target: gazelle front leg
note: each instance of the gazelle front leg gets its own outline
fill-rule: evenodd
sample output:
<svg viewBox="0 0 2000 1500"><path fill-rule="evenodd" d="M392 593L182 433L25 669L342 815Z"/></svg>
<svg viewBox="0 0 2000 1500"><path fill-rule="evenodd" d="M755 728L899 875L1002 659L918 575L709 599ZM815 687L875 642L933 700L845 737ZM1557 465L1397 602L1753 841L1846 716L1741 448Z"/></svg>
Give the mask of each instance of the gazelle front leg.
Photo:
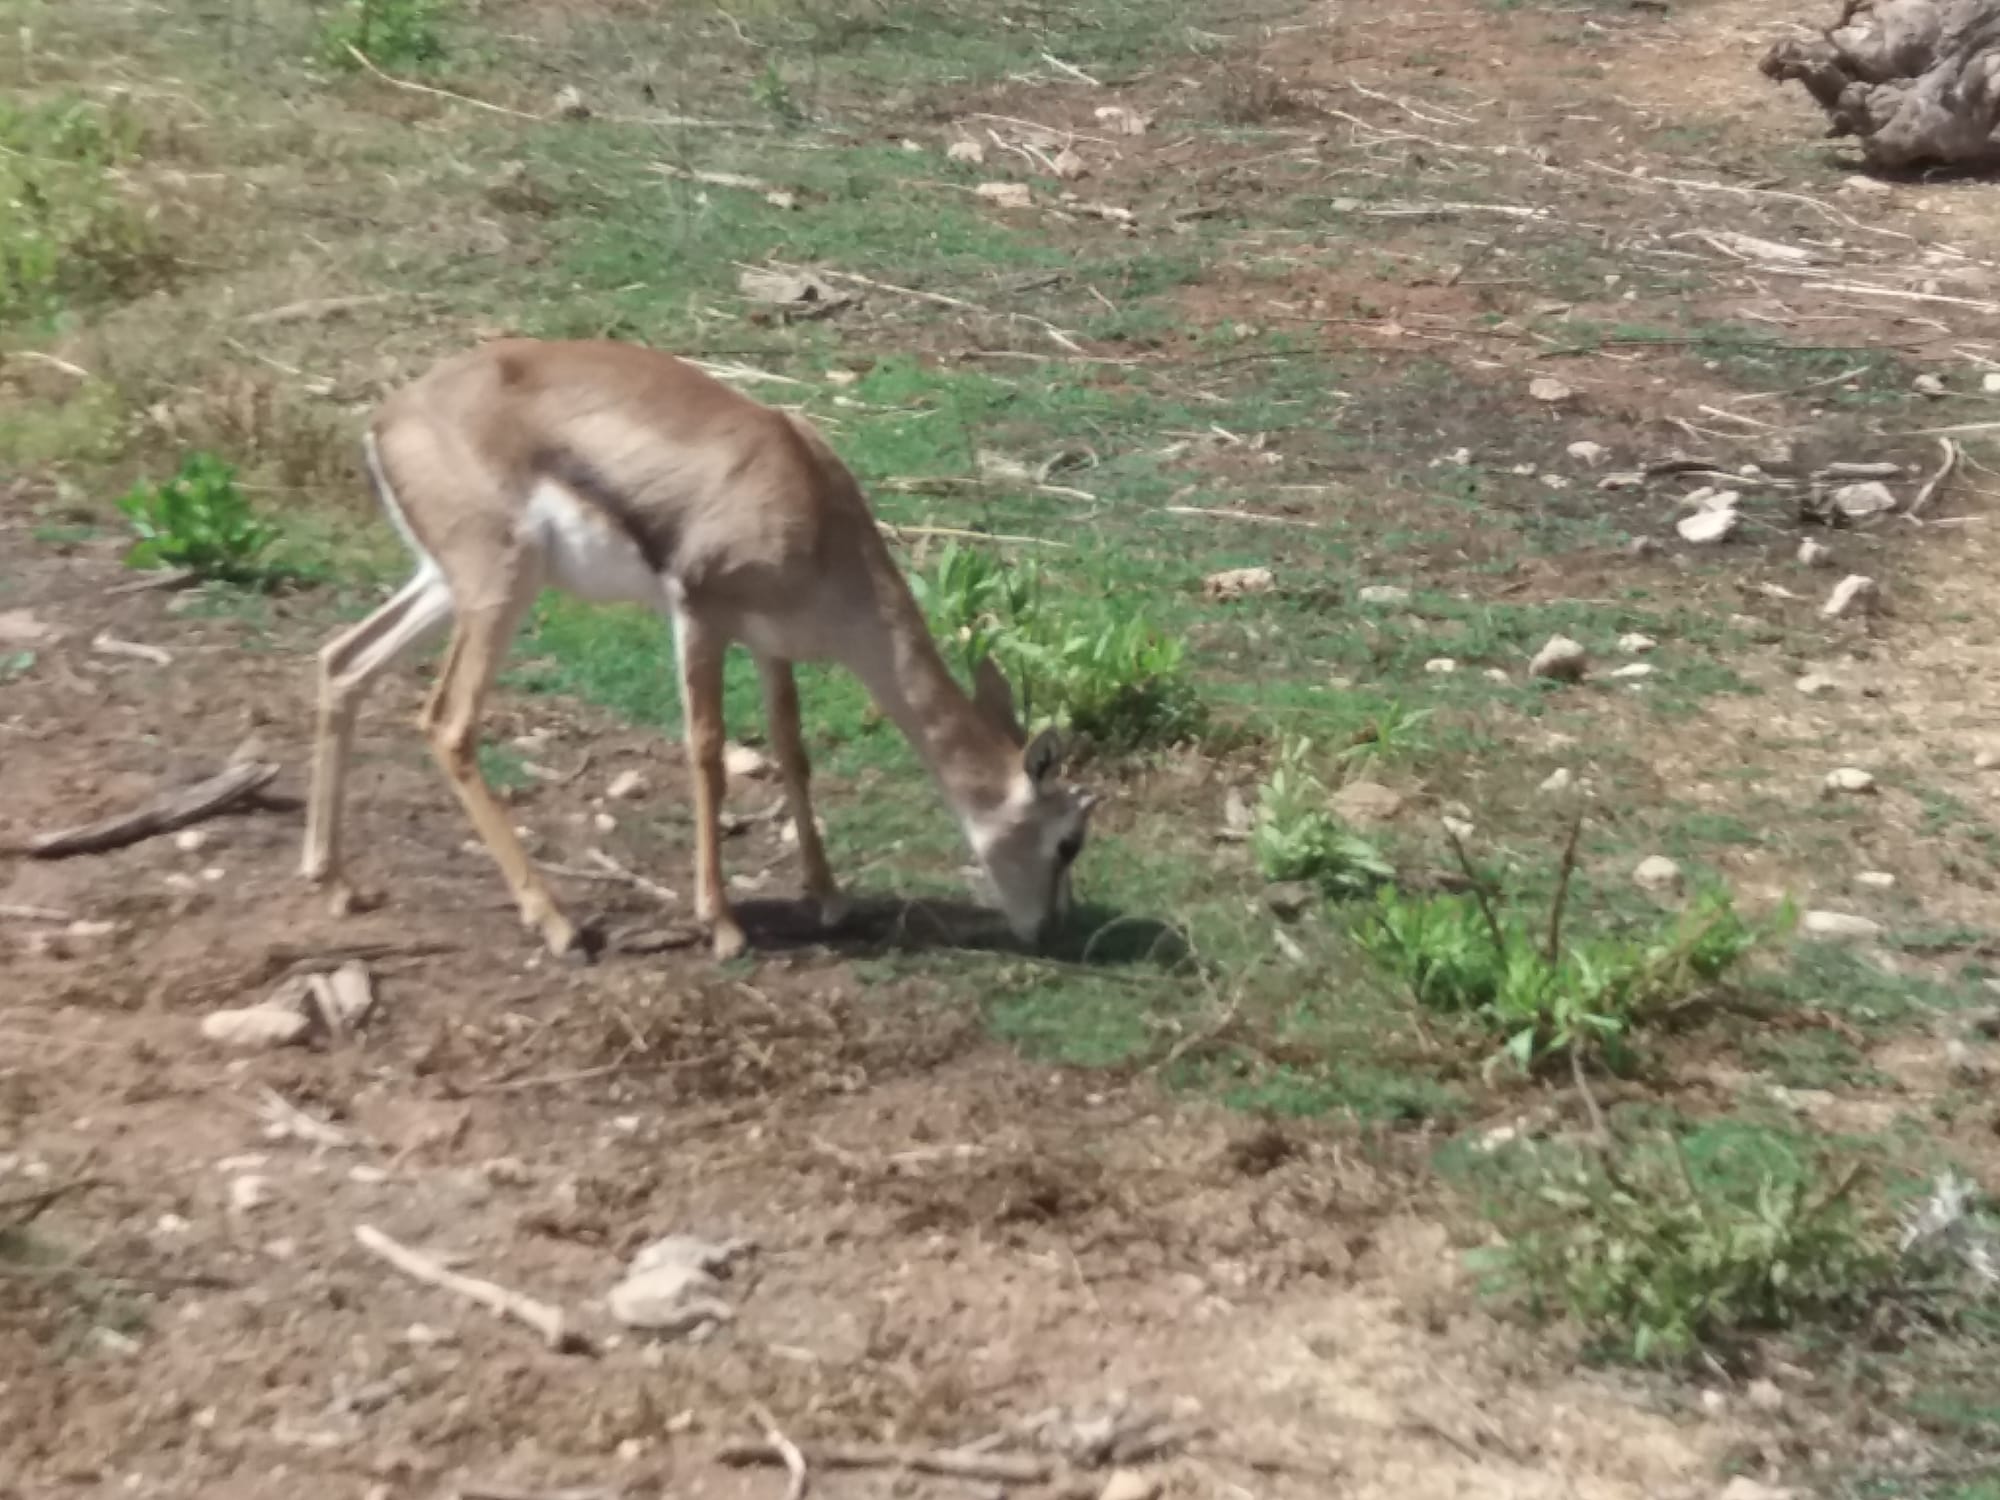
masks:
<svg viewBox="0 0 2000 1500"><path fill-rule="evenodd" d="M823 926L836 926L846 915L847 906L829 866L811 805L810 792L810 765L803 741L796 683L791 662L760 654L758 662L764 693L766 723L783 781L790 815L796 828L805 894L818 905Z"/></svg>
<svg viewBox="0 0 2000 1500"><path fill-rule="evenodd" d="M687 753L693 785L696 840L696 918L710 926L714 956L723 962L741 955L747 940L731 909L723 879L720 852L721 806L725 787L723 690L724 660L729 641L701 624L684 606L676 606L674 620Z"/></svg>

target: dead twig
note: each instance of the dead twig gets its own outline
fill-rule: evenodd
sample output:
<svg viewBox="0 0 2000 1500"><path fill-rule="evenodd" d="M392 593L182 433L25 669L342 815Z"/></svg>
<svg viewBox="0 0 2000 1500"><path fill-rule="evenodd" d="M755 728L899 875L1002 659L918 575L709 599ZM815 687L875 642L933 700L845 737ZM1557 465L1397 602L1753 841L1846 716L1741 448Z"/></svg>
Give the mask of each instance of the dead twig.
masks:
<svg viewBox="0 0 2000 1500"><path fill-rule="evenodd" d="M1963 455L1961 447L1949 437L1938 439L1942 456L1940 466L1923 484L1912 499L1904 514L1911 519L1917 519L1921 512L1936 496L1957 470Z"/></svg>
<svg viewBox="0 0 2000 1500"><path fill-rule="evenodd" d="M0 1232L16 1232L28 1226L62 1199L101 1185L102 1179L89 1176L78 1176L43 1189L0 1200Z"/></svg>
<svg viewBox="0 0 2000 1500"><path fill-rule="evenodd" d="M811 1460L828 1469L900 1468L912 1472L1006 1484L1038 1484L1050 1482L1056 1471L1053 1462L1036 1457L957 1450L921 1450L872 1445L814 1445ZM781 1451L768 1440L761 1443L730 1444L717 1452L716 1461L732 1468L787 1463Z"/></svg>
<svg viewBox="0 0 2000 1500"><path fill-rule="evenodd" d="M137 642L127 641L101 632L92 639L91 649L100 654L142 661L162 667L171 666L173 658L170 653L161 648Z"/></svg>
<svg viewBox="0 0 2000 1500"><path fill-rule="evenodd" d="M467 105L507 117L546 124L546 117L495 104L469 96L395 77L384 71L355 46L347 44L345 50L367 71L381 81L399 89Z"/></svg>
<svg viewBox="0 0 2000 1500"><path fill-rule="evenodd" d="M1165 506L1166 513L1215 519L1224 519L1255 523L1294 526L1309 529L1319 529L1319 523L1298 518L1262 513L1176 505Z"/></svg>
<svg viewBox="0 0 2000 1500"><path fill-rule="evenodd" d="M753 1401L750 1405L750 1415L763 1434L767 1446L783 1464L789 1476L784 1500L804 1500L810 1485L810 1476L806 1460L800 1449L779 1429L771 1412L763 1403Z"/></svg>
<svg viewBox="0 0 2000 1500"><path fill-rule="evenodd" d="M586 851L586 858L607 875L620 880L663 904L672 905L678 903L678 896L673 890L650 880L625 867L601 848L593 847Z"/></svg>
<svg viewBox="0 0 2000 1500"><path fill-rule="evenodd" d="M0 903L0 920L9 920L66 924L76 920L72 913L53 908L11 903Z"/></svg>
<svg viewBox="0 0 2000 1500"><path fill-rule="evenodd" d="M300 321L312 321L388 302L394 299L395 293L336 296L301 300L250 314L242 319L245 326L259 326Z"/></svg>
<svg viewBox="0 0 2000 1500"><path fill-rule="evenodd" d="M162 794L144 807L74 828L37 836L26 847L26 854L39 859L55 859L110 851L176 830L215 815L263 788L275 777L280 767L273 763L252 761L235 765L204 781Z"/></svg>
<svg viewBox="0 0 2000 1500"><path fill-rule="evenodd" d="M140 578L109 587L104 592L105 598L118 597L157 590L178 588L194 580L196 576L193 570L183 568L149 572Z"/></svg>
<svg viewBox="0 0 2000 1500"><path fill-rule="evenodd" d="M1504 932L1490 901L1486 883L1476 870L1457 830L1447 824L1446 832L1459 864L1473 893L1492 940L1496 956L1504 956L1506 949Z"/></svg>
<svg viewBox="0 0 2000 1500"><path fill-rule="evenodd" d="M409 1277L478 1304L499 1317L513 1319L537 1331L551 1348L560 1352L590 1352L591 1346L586 1336L568 1326L563 1310L491 1282L453 1272L432 1258L406 1247L371 1225L356 1225L355 1238L363 1247Z"/></svg>
<svg viewBox="0 0 2000 1500"><path fill-rule="evenodd" d="M1549 965L1554 966L1560 958L1562 921L1576 864L1581 829L1584 821L1584 809L1579 805L1573 818L1559 869L1558 884L1552 901L1545 956Z"/></svg>

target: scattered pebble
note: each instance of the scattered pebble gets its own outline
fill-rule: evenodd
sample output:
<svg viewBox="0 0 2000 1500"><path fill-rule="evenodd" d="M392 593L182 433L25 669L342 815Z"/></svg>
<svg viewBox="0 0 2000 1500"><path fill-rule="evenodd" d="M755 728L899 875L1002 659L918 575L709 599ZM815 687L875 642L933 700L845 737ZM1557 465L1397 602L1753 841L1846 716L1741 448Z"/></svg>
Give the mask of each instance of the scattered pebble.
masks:
<svg viewBox="0 0 2000 1500"><path fill-rule="evenodd" d="M1808 937L1826 941L1866 940L1879 936L1882 930L1880 924L1868 918L1855 914L1816 910L1805 912L1801 922L1801 931Z"/></svg>
<svg viewBox="0 0 2000 1500"><path fill-rule="evenodd" d="M1638 560L1653 555L1659 550L1659 544L1654 538L1647 536L1635 536L1628 541L1626 548L1627 555Z"/></svg>
<svg viewBox="0 0 2000 1500"><path fill-rule="evenodd" d="M592 112L579 89L573 85L566 85L558 91L553 101L554 113L561 119L575 121L588 119Z"/></svg>
<svg viewBox="0 0 2000 1500"><path fill-rule="evenodd" d="M1528 393L1534 399L1541 402L1553 404L1569 400L1574 394L1573 390L1561 381L1548 377L1538 377L1529 382Z"/></svg>
<svg viewBox="0 0 2000 1500"><path fill-rule="evenodd" d="M670 1334L689 1333L704 1325L732 1321L735 1311L716 1294L721 1288L716 1275L750 1247L738 1240L716 1243L685 1235L670 1235L646 1245L634 1256L626 1276L610 1293L606 1302L613 1316L625 1326Z"/></svg>
<svg viewBox="0 0 2000 1500"><path fill-rule="evenodd" d="M1658 642L1653 638L1644 634L1635 632L1621 635L1617 642L1618 648L1625 653L1635 655L1645 654L1655 649Z"/></svg>
<svg viewBox="0 0 2000 1500"><path fill-rule="evenodd" d="M1796 555L1796 559L1802 566L1813 567L1831 566L1833 559L1833 549L1821 542L1809 538L1802 541Z"/></svg>
<svg viewBox="0 0 2000 1500"><path fill-rule="evenodd" d="M1159 1500L1163 1493L1163 1483L1159 1478L1128 1469L1117 1469L1112 1472L1098 1494L1098 1500Z"/></svg>
<svg viewBox="0 0 2000 1500"><path fill-rule="evenodd" d="M1948 394L1948 387L1941 377L1931 372L1925 372L1917 376L1913 382L1913 388L1917 393L1932 397L1941 397Z"/></svg>
<svg viewBox="0 0 2000 1500"><path fill-rule="evenodd" d="M201 1033L206 1039L224 1046L246 1050L268 1049L293 1044L303 1039L311 1028L310 1019L301 1012L274 1006L261 1005L239 1009L227 1009L211 1013L201 1022Z"/></svg>
<svg viewBox="0 0 2000 1500"><path fill-rule="evenodd" d="M1395 585L1370 585L1358 590L1357 598L1362 604L1382 606L1394 606L1408 603L1412 592L1406 587Z"/></svg>
<svg viewBox="0 0 2000 1500"><path fill-rule="evenodd" d="M647 788L647 784L642 773L635 769L626 769L612 779L607 788L607 796L613 800L626 800L643 794Z"/></svg>
<svg viewBox="0 0 2000 1500"><path fill-rule="evenodd" d="M982 164L986 156L985 147L975 140L960 140L952 143L946 148L947 160L974 165Z"/></svg>
<svg viewBox="0 0 2000 1500"><path fill-rule="evenodd" d="M1573 788L1575 781L1573 772L1567 767L1555 769L1540 785L1539 789L1543 794L1558 795L1566 793Z"/></svg>
<svg viewBox="0 0 2000 1500"><path fill-rule="evenodd" d="M1988 371L1982 377L1982 392L1991 395L2000 395L2000 371Z"/></svg>
<svg viewBox="0 0 2000 1500"><path fill-rule="evenodd" d="M603 834L608 834L617 830L618 824L616 817L606 812L599 811L594 814L591 821L596 831Z"/></svg>
<svg viewBox="0 0 2000 1500"><path fill-rule="evenodd" d="M236 1213L249 1213L265 1205L271 1197L271 1186L269 1177L257 1174L247 1174L231 1179L228 1192L230 1210Z"/></svg>
<svg viewBox="0 0 2000 1500"><path fill-rule="evenodd" d="M1682 871L1675 861L1663 855L1651 855L1642 860L1634 869L1632 879L1641 889L1656 893L1677 891L1683 883Z"/></svg>
<svg viewBox="0 0 2000 1500"><path fill-rule="evenodd" d="M1699 1400L1705 1414L1713 1418L1719 1418L1726 1414L1729 1404L1728 1397L1723 1391L1713 1388L1705 1388L1700 1391Z"/></svg>
<svg viewBox="0 0 2000 1500"><path fill-rule="evenodd" d="M1390 787L1368 780L1355 780L1345 784L1333 793L1329 800L1329 806L1336 816L1349 823L1359 825L1386 823L1396 818L1404 807L1404 798Z"/></svg>
<svg viewBox="0 0 2000 1500"><path fill-rule="evenodd" d="M1955 1081L1963 1085L1979 1086L1991 1081L1992 1072L1979 1050L1959 1038L1950 1038L1944 1044L1944 1058L1948 1069Z"/></svg>
<svg viewBox="0 0 2000 1500"><path fill-rule="evenodd" d="M1681 538L1690 543L1707 545L1720 543L1733 534L1739 525L1739 517L1734 509L1701 510L1676 522L1676 531Z"/></svg>
<svg viewBox="0 0 2000 1500"><path fill-rule="evenodd" d="M1530 661L1530 676L1560 681L1573 682L1582 680L1588 670L1588 653L1581 644L1564 636L1558 635L1550 638Z"/></svg>
<svg viewBox="0 0 2000 1500"><path fill-rule="evenodd" d="M1875 890L1889 890L1894 888L1897 883L1895 876L1888 872L1869 870L1857 872L1854 878L1856 884L1865 888Z"/></svg>
<svg viewBox="0 0 2000 1500"><path fill-rule="evenodd" d="M1973 758L1973 765L1975 770L1984 771L2000 768L2000 750L1988 748L1976 752Z"/></svg>
<svg viewBox="0 0 2000 1500"><path fill-rule="evenodd" d="M1767 1378L1759 1378L1751 1381L1746 1388L1745 1395L1750 1406L1757 1410L1765 1412L1776 1412L1784 1406L1784 1395L1777 1383Z"/></svg>
<svg viewBox="0 0 2000 1500"><path fill-rule="evenodd" d="M770 773L775 765L765 753L753 747L732 742L725 745L723 758L726 777L731 780L760 778Z"/></svg>
<svg viewBox="0 0 2000 1500"><path fill-rule="evenodd" d="M1809 674L1798 679L1795 685L1800 694L1810 697L1822 697L1837 692L1838 684L1833 677L1823 674Z"/></svg>
<svg viewBox="0 0 2000 1500"><path fill-rule="evenodd" d="M1839 618L1861 609L1871 608L1878 597L1878 587L1872 578L1857 574L1848 576L1835 586L1822 610L1823 615L1829 618Z"/></svg>
<svg viewBox="0 0 2000 1500"><path fill-rule="evenodd" d="M1458 662L1454 659L1447 657L1429 659L1425 664L1425 671L1432 674L1442 675L1456 672L1458 668Z"/></svg>
<svg viewBox="0 0 2000 1500"><path fill-rule="evenodd" d="M1840 486L1832 491L1828 499L1833 509L1849 520L1861 521L1895 510L1899 503L1894 493L1881 481L1867 481Z"/></svg>
<svg viewBox="0 0 2000 1500"><path fill-rule="evenodd" d="M1857 767L1840 767L1828 773L1824 781L1824 789L1830 794L1873 794L1877 789L1875 777L1869 772Z"/></svg>
<svg viewBox="0 0 2000 1500"><path fill-rule="evenodd" d="M1027 208L1032 206L1032 195L1027 185L1009 182L988 182L979 184L973 189L976 196L1003 208Z"/></svg>
<svg viewBox="0 0 2000 1500"><path fill-rule="evenodd" d="M1247 567L1221 571L1207 576L1203 582L1203 597L1217 601L1228 601L1251 595L1271 592L1276 586L1275 574L1269 567Z"/></svg>
<svg viewBox="0 0 2000 1500"><path fill-rule="evenodd" d="M1510 681L1509 676L1505 670L1497 667L1492 667L1485 670L1483 675L1490 681L1503 684Z"/></svg>
<svg viewBox="0 0 2000 1500"><path fill-rule="evenodd" d="M1635 662L1620 666L1609 673L1611 679L1638 680L1652 676L1656 669L1651 664Z"/></svg>
<svg viewBox="0 0 2000 1500"><path fill-rule="evenodd" d="M1570 457L1588 466L1595 467L1602 463L1608 455L1608 451L1603 445L1587 440L1579 440L1568 445L1567 452Z"/></svg>
<svg viewBox="0 0 2000 1500"><path fill-rule="evenodd" d="M210 836L205 829L189 828L181 831L174 836L175 847L181 852L190 853L198 851L204 847Z"/></svg>

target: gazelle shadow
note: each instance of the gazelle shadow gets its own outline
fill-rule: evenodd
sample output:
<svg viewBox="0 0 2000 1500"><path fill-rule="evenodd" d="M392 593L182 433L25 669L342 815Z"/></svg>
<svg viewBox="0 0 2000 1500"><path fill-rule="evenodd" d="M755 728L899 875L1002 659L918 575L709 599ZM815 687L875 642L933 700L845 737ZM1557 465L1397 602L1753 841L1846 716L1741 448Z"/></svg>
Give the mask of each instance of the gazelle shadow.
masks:
<svg viewBox="0 0 2000 1500"><path fill-rule="evenodd" d="M733 908L754 949L769 951L821 949L854 956L900 951L1028 952L994 909L948 897L902 898L859 895L840 924L824 927L813 904L804 901L766 898L737 900ZM1155 965L1169 968L1192 955L1187 939L1177 925L1155 918L1132 915L1096 903L1077 903L1061 928L1035 953L1045 959L1097 966Z"/></svg>

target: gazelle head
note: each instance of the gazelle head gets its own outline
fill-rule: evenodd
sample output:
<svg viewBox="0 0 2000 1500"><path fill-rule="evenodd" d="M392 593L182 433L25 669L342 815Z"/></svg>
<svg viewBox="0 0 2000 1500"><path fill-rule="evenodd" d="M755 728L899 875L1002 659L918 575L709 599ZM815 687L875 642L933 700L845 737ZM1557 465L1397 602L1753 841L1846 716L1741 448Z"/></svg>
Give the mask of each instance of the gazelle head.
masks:
<svg viewBox="0 0 2000 1500"><path fill-rule="evenodd" d="M989 657L980 661L974 671L974 704L1004 734L1004 743L1012 748L1001 799L967 818L968 837L1001 909L1018 939L1040 944L1067 915L1071 904L1071 870L1085 843L1090 815L1098 797L1061 781L1062 746L1054 729L1045 729L1029 740L1016 715L1011 688Z"/></svg>

